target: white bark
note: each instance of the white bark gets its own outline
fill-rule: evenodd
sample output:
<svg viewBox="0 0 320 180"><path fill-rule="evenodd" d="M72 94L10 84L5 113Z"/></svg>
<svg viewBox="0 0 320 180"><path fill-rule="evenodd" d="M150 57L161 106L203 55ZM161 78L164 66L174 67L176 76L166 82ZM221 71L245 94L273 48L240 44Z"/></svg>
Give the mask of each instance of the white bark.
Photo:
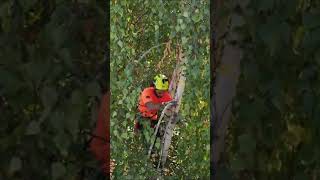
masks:
<svg viewBox="0 0 320 180"><path fill-rule="evenodd" d="M237 85L240 74L240 63L242 52L240 48L227 42L231 39L235 41L238 40L237 34L231 31L233 30L229 27L233 27L236 22L231 19L230 20L231 14L224 17L219 16L225 7L225 2L221 0L217 0L212 4L214 13L213 11L212 16L211 15L213 32L212 45L213 51L211 55L213 59L211 66L211 69L213 77L213 86L211 98L211 139L212 143L211 154L212 178L217 180L217 172L216 171L219 164L221 154L224 150L226 132L228 127L231 116L232 102L236 94ZM245 2L236 0L233 3L243 4Z"/></svg>
<svg viewBox="0 0 320 180"><path fill-rule="evenodd" d="M213 163L217 164L220 158L220 154L224 149L226 131L231 117L231 104L233 99L236 94L236 86L238 82L238 78L240 73L240 59L241 51L236 47L229 45L224 48L223 55L219 69L223 69L227 68L229 72L223 72L223 70L217 72L215 84L214 89L215 94L211 100L212 105L215 101L216 107L214 111L212 111L215 117L214 122L213 120L214 126L213 133L214 135L211 155L212 155L213 159Z"/></svg>
<svg viewBox="0 0 320 180"><path fill-rule="evenodd" d="M178 114L180 105L182 100L182 96L184 91L186 78L184 74L186 69L185 63L186 64L187 63L187 59L183 56L181 48L179 46L177 61L177 65L172 76L172 81L170 85L170 89L169 89L174 96L174 100L178 101L177 102L177 105L171 109L174 113L171 114L171 116L166 118L167 119L167 123L165 132L162 143L161 161L159 161L158 168L160 167L160 162L161 164L162 169L163 168L166 162L173 134L173 131L177 121L177 117L176 115Z"/></svg>

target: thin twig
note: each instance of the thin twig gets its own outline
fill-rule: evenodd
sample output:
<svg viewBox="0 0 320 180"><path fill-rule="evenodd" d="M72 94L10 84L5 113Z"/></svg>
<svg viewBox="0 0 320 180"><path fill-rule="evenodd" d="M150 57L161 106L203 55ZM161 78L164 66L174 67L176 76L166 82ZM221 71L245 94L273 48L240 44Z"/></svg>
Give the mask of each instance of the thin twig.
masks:
<svg viewBox="0 0 320 180"><path fill-rule="evenodd" d="M151 50L152 50L162 45L165 45L167 43L163 43L159 44L150 48L150 49L146 51L142 54L138 60L139 61L143 59L147 54L151 52Z"/></svg>
<svg viewBox="0 0 320 180"><path fill-rule="evenodd" d="M171 38L166 44L165 51L164 49L163 56L157 66L157 67L159 70L162 64L164 59L168 56L170 57L171 53Z"/></svg>
<svg viewBox="0 0 320 180"><path fill-rule="evenodd" d="M218 121L219 122L215 122L219 124L216 125L217 128L215 129L220 129L220 127L222 123L222 121L224 117L225 113L230 105L231 105L233 101L231 99L228 104L225 106L223 111ZM216 119L218 119L218 117L216 114Z"/></svg>
<svg viewBox="0 0 320 180"><path fill-rule="evenodd" d="M81 134L85 134L91 136L92 138L96 138L106 143L108 143L108 141L104 138L100 136L98 136L90 132L84 131L82 131Z"/></svg>

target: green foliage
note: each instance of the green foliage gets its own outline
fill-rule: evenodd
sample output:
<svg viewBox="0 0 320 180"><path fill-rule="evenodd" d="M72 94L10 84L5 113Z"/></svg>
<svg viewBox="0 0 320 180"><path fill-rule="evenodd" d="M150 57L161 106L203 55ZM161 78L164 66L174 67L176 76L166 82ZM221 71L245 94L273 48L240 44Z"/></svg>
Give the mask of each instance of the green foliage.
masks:
<svg viewBox="0 0 320 180"><path fill-rule="evenodd" d="M111 157L117 161L114 177L121 179L139 179L154 176L156 172L146 155L146 148L133 133L134 118L137 112L138 97L143 88L149 86L155 74L161 72L171 78L175 65L175 49L177 44L181 44L185 54L189 61L187 68L187 81L180 112L183 120L176 128L176 134L173 138L168 165L169 172L173 177L186 178L209 178L209 172L209 78L209 1L146 1L142 0L132 1L125 0L121 1L112 1L111 8L111 91L112 95L111 112ZM164 58L165 43L171 40L171 53ZM144 138L150 138L147 134Z"/></svg>
<svg viewBox="0 0 320 180"><path fill-rule="evenodd" d="M74 179L81 174L89 176L88 172L97 174L98 167L91 153L86 149L85 144L90 137L80 132L87 132L91 131L96 120L92 118L92 112L96 111L93 106L96 98L101 96L100 79L97 79L105 51L106 35L104 23L106 2L88 1L81 3L75 3L67 1L50 0L46 1L26 0L9 1L5 0L0 2L0 112L1 116L0 125L0 151L1 155L0 164L0 179Z"/></svg>
<svg viewBox="0 0 320 180"><path fill-rule="evenodd" d="M320 146L319 141L319 118L318 114L319 100L319 76L318 72L319 64L320 31L319 20L319 1L310 1L298 0L290 1L252 0L242 4L227 16L232 16L234 21L243 21L231 29L241 37L237 43L242 49L243 53L241 72L236 101L234 104L232 124L228 132L227 147L225 166L232 168L233 179L311 179L319 175L320 162L318 150Z"/></svg>

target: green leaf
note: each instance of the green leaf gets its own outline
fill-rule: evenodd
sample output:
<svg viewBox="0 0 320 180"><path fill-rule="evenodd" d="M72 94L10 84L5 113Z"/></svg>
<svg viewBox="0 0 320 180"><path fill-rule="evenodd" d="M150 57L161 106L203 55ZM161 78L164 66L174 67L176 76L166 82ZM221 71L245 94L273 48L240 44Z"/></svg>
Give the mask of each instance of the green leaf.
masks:
<svg viewBox="0 0 320 180"><path fill-rule="evenodd" d="M314 150L312 146L312 145L307 144L307 145L301 147L300 153L299 151L297 158L298 157L301 164L305 166L309 166L310 164L314 162L315 159Z"/></svg>
<svg viewBox="0 0 320 180"><path fill-rule="evenodd" d="M144 132L144 136L145 138L147 143L149 143L151 138L150 134L151 135L149 132L145 131Z"/></svg>
<svg viewBox="0 0 320 180"><path fill-rule="evenodd" d="M141 166L140 173L142 173L146 172L146 170L143 166L142 168Z"/></svg>
<svg viewBox="0 0 320 180"><path fill-rule="evenodd" d="M129 119L131 117L130 113L126 113L126 117L125 115L126 119Z"/></svg>
<svg viewBox="0 0 320 180"><path fill-rule="evenodd" d="M184 17L188 18L189 16L189 12L188 11L184 11L183 14Z"/></svg>
<svg viewBox="0 0 320 180"><path fill-rule="evenodd" d="M87 83L86 91L88 96L96 97L100 97L101 93L101 89L99 84L97 83L99 82L94 81L92 83L91 81L88 85Z"/></svg>
<svg viewBox="0 0 320 180"><path fill-rule="evenodd" d="M304 180L309 179L311 178L304 173L302 172L296 172L296 174L293 179L294 180Z"/></svg>
<svg viewBox="0 0 320 180"><path fill-rule="evenodd" d="M54 45L54 48L58 50L58 49L62 48L64 43L66 42L68 34L66 33L66 29L67 29L65 25L60 25L60 26L53 28L49 29L49 37L51 37L51 39Z"/></svg>
<svg viewBox="0 0 320 180"><path fill-rule="evenodd" d="M155 25L155 30L158 30L159 28L159 26L157 25Z"/></svg>
<svg viewBox="0 0 320 180"><path fill-rule="evenodd" d="M179 27L181 26L177 25L175 27L176 32L179 32L181 28Z"/></svg>
<svg viewBox="0 0 320 180"><path fill-rule="evenodd" d="M30 8L34 7L34 6L37 1L38 0L19 0L19 3L20 1L22 8L23 6L23 8L26 13L29 9L30 11Z"/></svg>
<svg viewBox="0 0 320 180"><path fill-rule="evenodd" d="M254 63L247 63L247 64L243 69L243 73L244 77L248 83L250 83L252 85L257 84L259 81L259 77L260 73L258 65Z"/></svg>
<svg viewBox="0 0 320 180"><path fill-rule="evenodd" d="M39 122L35 121L31 121L28 126L26 130L26 135L34 135L40 133L40 126Z"/></svg>
<svg viewBox="0 0 320 180"><path fill-rule="evenodd" d="M14 173L20 170L21 170L22 166L22 160L18 157L13 157L10 162L9 171L10 173Z"/></svg>
<svg viewBox="0 0 320 180"><path fill-rule="evenodd" d="M120 39L117 43L119 47L120 46L121 49L123 47L123 43Z"/></svg>
<svg viewBox="0 0 320 180"><path fill-rule="evenodd" d="M1 91L5 91L3 92L13 94L18 90L19 90L22 84L22 83L19 79L17 75L17 74L10 72L6 70L0 68L0 86L6 87L2 90L1 88Z"/></svg>
<svg viewBox="0 0 320 180"><path fill-rule="evenodd" d="M199 22L202 18L201 14L197 13L193 14L191 18L195 23Z"/></svg>
<svg viewBox="0 0 320 180"><path fill-rule="evenodd" d="M304 13L303 16L303 24L307 29L311 29L316 28L320 26L320 20L319 22L320 17L320 13L318 14L316 14L308 12L309 13Z"/></svg>
<svg viewBox="0 0 320 180"><path fill-rule="evenodd" d="M91 1L89 0L80 0L77 2L84 3L89 3Z"/></svg>
<svg viewBox="0 0 320 180"><path fill-rule="evenodd" d="M112 117L116 117L117 116L117 112L115 110L112 115Z"/></svg>
<svg viewBox="0 0 320 180"><path fill-rule="evenodd" d="M50 126L54 129L59 132L63 131L64 127L64 123L65 121L64 117L64 113L61 109L57 109L59 110L52 112L50 118L49 117Z"/></svg>
<svg viewBox="0 0 320 180"><path fill-rule="evenodd" d="M289 24L285 22L283 23L281 23L279 27L279 32L278 32L281 36L281 42L279 43L283 43L287 45L288 45L290 41L290 36L291 38L290 34L293 32L291 32L291 28Z"/></svg>
<svg viewBox="0 0 320 180"><path fill-rule="evenodd" d="M50 108L56 103L58 99L58 95L55 89L56 88L50 87L44 87L41 92L41 99L42 103L46 108Z"/></svg>
<svg viewBox="0 0 320 180"><path fill-rule="evenodd" d="M125 127L127 127L128 123L128 121L123 121L121 124Z"/></svg>
<svg viewBox="0 0 320 180"><path fill-rule="evenodd" d="M186 44L188 40L188 38L184 37L182 37L182 44Z"/></svg>
<svg viewBox="0 0 320 180"><path fill-rule="evenodd" d="M66 48L62 48L64 49L59 49L59 52L58 53L60 57L63 61L67 67L72 68L74 67L73 60L73 58L72 58L70 50Z"/></svg>
<svg viewBox="0 0 320 180"><path fill-rule="evenodd" d="M275 96L271 98L271 101L274 106L275 107L280 111L278 112L282 112L284 105L283 101L283 97L282 97L278 95L276 96Z"/></svg>
<svg viewBox="0 0 320 180"><path fill-rule="evenodd" d="M256 143L254 137L253 139L252 135L248 134L244 134L240 136L239 137L238 139L240 148L239 151L243 153L250 154L255 150Z"/></svg>
<svg viewBox="0 0 320 180"><path fill-rule="evenodd" d="M68 154L68 149L71 143L70 142L70 137L62 131L63 132L59 132L54 138L53 141L54 141L56 146L59 150L60 152L63 156L67 156L69 153Z"/></svg>
<svg viewBox="0 0 320 180"><path fill-rule="evenodd" d="M112 131L112 132L114 136L119 137L119 131L116 129Z"/></svg>
<svg viewBox="0 0 320 180"><path fill-rule="evenodd" d="M312 121L313 128L314 127L318 129L320 128L320 104L317 104L314 110Z"/></svg>
<svg viewBox="0 0 320 180"><path fill-rule="evenodd" d="M258 36L260 37L270 50L271 55L273 55L278 46L278 43L277 45L279 38L277 28L279 28L279 23L274 21L270 21L266 24L264 24L258 27Z"/></svg>
<svg viewBox="0 0 320 180"><path fill-rule="evenodd" d="M245 21L243 17L239 15L235 14L232 16L232 23L231 21L232 27L233 28L240 27L244 25L245 23Z"/></svg>
<svg viewBox="0 0 320 180"><path fill-rule="evenodd" d="M39 84L41 80L42 80L46 77L48 72L50 68L50 66L49 62L42 61L40 62L31 62L25 65L26 77L27 77L31 78L28 80L32 80L37 84Z"/></svg>
<svg viewBox="0 0 320 180"><path fill-rule="evenodd" d="M246 166L243 159L236 157L238 158L232 158L231 162L230 162L232 170L236 171L240 171L244 169L245 169Z"/></svg>
<svg viewBox="0 0 320 180"><path fill-rule="evenodd" d="M262 0L258 1L258 10L264 11L272 9L274 5L275 1L276 0Z"/></svg>
<svg viewBox="0 0 320 180"><path fill-rule="evenodd" d="M240 107L239 112L239 120L242 122L241 127L245 127L255 122L260 120L260 118L261 114L259 114L260 108L262 108L263 107L258 107L254 106L257 104L247 103L249 102L243 102Z"/></svg>
<svg viewBox="0 0 320 180"><path fill-rule="evenodd" d="M319 47L320 41L320 28L318 28L316 29L311 31L305 34L307 35L305 37L303 43L304 48L307 48L309 53L311 51L313 51L317 48Z"/></svg>
<svg viewBox="0 0 320 180"><path fill-rule="evenodd" d="M81 90L77 90L77 89L72 92L71 100L71 104L74 105L80 105L80 106L84 104L86 99L85 100L85 96L84 94Z"/></svg>
<svg viewBox="0 0 320 180"><path fill-rule="evenodd" d="M186 29L186 24L184 23L181 24L181 29L184 30Z"/></svg>
<svg viewBox="0 0 320 180"><path fill-rule="evenodd" d="M312 113L314 105L314 99L315 97L310 93L305 93L303 97L303 104L304 110L310 117L312 114Z"/></svg>
<svg viewBox="0 0 320 180"><path fill-rule="evenodd" d="M304 37L305 33L305 28L304 30L303 26L299 26L301 27L298 27L296 31L293 35L293 46L294 50L299 47Z"/></svg>
<svg viewBox="0 0 320 180"><path fill-rule="evenodd" d="M81 119L82 111L78 110L80 109L74 106L70 110L66 115L65 127L72 136L75 142L78 136L79 130L79 120Z"/></svg>
<svg viewBox="0 0 320 180"><path fill-rule="evenodd" d="M155 144L155 147L158 149L160 149L160 141L158 139Z"/></svg>
<svg viewBox="0 0 320 180"><path fill-rule="evenodd" d="M123 133L122 133L121 137L125 139L128 139L128 134L129 133L125 132Z"/></svg>
<svg viewBox="0 0 320 180"><path fill-rule="evenodd" d="M55 162L51 164L51 168L52 178L55 180L60 178L64 176L66 172L65 166L61 163L59 162Z"/></svg>

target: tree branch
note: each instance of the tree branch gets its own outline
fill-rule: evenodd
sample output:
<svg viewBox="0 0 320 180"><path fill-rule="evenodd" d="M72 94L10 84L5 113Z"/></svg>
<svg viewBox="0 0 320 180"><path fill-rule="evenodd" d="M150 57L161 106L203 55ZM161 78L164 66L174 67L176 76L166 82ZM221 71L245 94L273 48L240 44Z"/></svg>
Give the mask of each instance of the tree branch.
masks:
<svg viewBox="0 0 320 180"><path fill-rule="evenodd" d="M240 72L240 68L241 50L235 46L226 42L224 38L234 37L233 33L230 29L230 14L228 14L224 17L221 17L221 12L225 9L223 0L217 0L211 4L213 9L211 15L211 28L215 29L211 37L211 47L213 47L213 51L211 51L211 75L213 87L211 89L211 155L211 169L212 179L218 179L217 172L218 164L221 158L221 154L224 150L226 132L232 114L231 110L233 99L236 94L236 88ZM223 67L233 67L231 72L223 73L217 69Z"/></svg>
<svg viewBox="0 0 320 180"><path fill-rule="evenodd" d="M151 50L152 50L163 45L166 45L166 43L163 43L156 45L152 47L143 53L138 60L139 61L141 61L147 54L151 52Z"/></svg>

